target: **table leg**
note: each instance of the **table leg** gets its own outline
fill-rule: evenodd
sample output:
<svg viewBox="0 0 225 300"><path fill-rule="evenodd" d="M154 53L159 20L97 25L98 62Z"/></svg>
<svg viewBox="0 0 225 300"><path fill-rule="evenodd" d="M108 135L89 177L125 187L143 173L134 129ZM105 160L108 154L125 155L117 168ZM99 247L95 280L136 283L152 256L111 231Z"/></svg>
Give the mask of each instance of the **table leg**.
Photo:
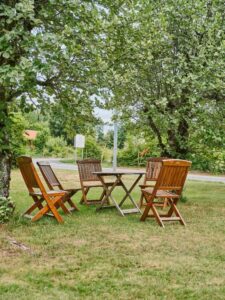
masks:
<svg viewBox="0 0 225 300"><path fill-rule="evenodd" d="M99 207L95 209L97 210L96 211L101 209L104 208L110 207L112 206L104 206L104 204L108 202L108 199L111 199L115 206L112 207L115 207L116 207L122 216L124 216L124 214L121 209L112 195L112 192L114 189L118 184L121 180L121 175L115 176L117 177L116 180L113 185L109 189L108 187L105 183L102 177L102 176L98 175L100 176L98 176L101 182L106 193Z"/></svg>
<svg viewBox="0 0 225 300"><path fill-rule="evenodd" d="M105 184L104 179L104 175L98 175L98 176L103 186L104 192L105 190L105 195L100 205L96 210L97 211L101 209L106 208L116 207L120 214L123 216L126 214L135 213L141 213L140 209L132 197L131 194L132 191L139 181L142 176L142 174L140 174L129 189L126 187L121 178L123 176L120 174L114 176L116 176L116 180L110 188ZM116 201L112 195L112 192L117 185L122 187L126 193L122 200L121 200L119 204ZM124 211L121 207L127 198L128 198L128 196L135 208L133 209L124 209ZM109 198L114 204L114 206L104 206L107 202L108 204Z"/></svg>
<svg viewBox="0 0 225 300"><path fill-rule="evenodd" d="M141 214L141 211L136 203L132 197L131 194L132 191L139 181L141 179L142 175L139 175L138 177L132 185L129 190L126 187L122 180L120 180L120 182L122 186L126 193L124 197L119 204L120 208L121 207L127 198L128 197L129 197L134 206L138 209Z"/></svg>
<svg viewBox="0 0 225 300"><path fill-rule="evenodd" d="M116 201L111 194L110 196L109 196L111 200L112 200L115 205L115 206L122 216L124 216L124 212L123 211L120 207Z"/></svg>

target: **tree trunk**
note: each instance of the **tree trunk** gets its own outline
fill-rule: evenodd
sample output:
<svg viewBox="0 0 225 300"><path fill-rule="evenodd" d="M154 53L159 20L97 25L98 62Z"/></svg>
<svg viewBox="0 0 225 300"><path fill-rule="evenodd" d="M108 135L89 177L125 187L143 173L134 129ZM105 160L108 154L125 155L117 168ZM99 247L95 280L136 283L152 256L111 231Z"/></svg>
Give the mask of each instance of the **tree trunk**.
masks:
<svg viewBox="0 0 225 300"><path fill-rule="evenodd" d="M7 101L5 101L3 97L0 97L1 104L0 107L0 197L2 196L7 198L9 197L10 177L11 172L12 156L10 149L9 141L8 124L9 117L8 114Z"/></svg>
<svg viewBox="0 0 225 300"><path fill-rule="evenodd" d="M160 129L159 125L155 123L151 115L147 116L148 123L150 127L154 133L157 138L158 142L158 147L160 148L162 157L185 158L186 158L187 155L189 151L188 147L189 131L189 125L185 117L181 116L177 127L172 124L168 124L169 128L167 130L167 144L163 142L163 135L160 131ZM173 108L170 108L170 114L174 114L175 107L171 107ZM147 107L144 111L145 113L148 112Z"/></svg>
<svg viewBox="0 0 225 300"><path fill-rule="evenodd" d="M148 115L147 119L148 121L148 123L150 127L155 134L157 138L158 142L158 146L161 150L161 156L164 157L170 157L170 155L168 151L167 150L166 146L163 142L163 140L159 129L156 125L151 116L152 115ZM147 112L147 108L145 108L145 113Z"/></svg>
<svg viewBox="0 0 225 300"><path fill-rule="evenodd" d="M189 151L188 146L189 130L189 126L187 122L184 118L181 118L180 120L177 128L174 127L174 125L169 128L167 132L168 136L169 151L172 156L178 158L186 158L187 155Z"/></svg>
<svg viewBox="0 0 225 300"><path fill-rule="evenodd" d="M10 179L11 169L11 161L12 161L10 153L9 153L4 152L0 153L0 196L8 198L9 196Z"/></svg>

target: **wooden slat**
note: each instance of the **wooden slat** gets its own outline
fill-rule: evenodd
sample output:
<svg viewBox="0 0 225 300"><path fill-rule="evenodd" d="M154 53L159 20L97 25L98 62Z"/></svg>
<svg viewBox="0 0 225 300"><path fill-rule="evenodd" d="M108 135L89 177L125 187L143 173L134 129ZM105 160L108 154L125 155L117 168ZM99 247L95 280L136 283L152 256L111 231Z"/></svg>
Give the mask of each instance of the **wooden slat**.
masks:
<svg viewBox="0 0 225 300"><path fill-rule="evenodd" d="M63 189L62 186L59 181L49 163L50 162L42 161L38 161L37 164L47 184L49 188L49 189L53 190L55 188L53 187L58 187L59 189Z"/></svg>
<svg viewBox="0 0 225 300"><path fill-rule="evenodd" d="M78 160L77 163L79 175L82 182L85 181L98 181L99 183L99 179L97 176L94 172L100 172L102 171L101 162L100 160L94 159L86 159L82 160Z"/></svg>
<svg viewBox="0 0 225 300"><path fill-rule="evenodd" d="M161 220L164 221L178 221L181 219L178 217L161 217Z"/></svg>
<svg viewBox="0 0 225 300"><path fill-rule="evenodd" d="M95 200L97 199L93 200L89 200L86 202L90 205L91 204L100 204L101 202L101 200Z"/></svg>
<svg viewBox="0 0 225 300"><path fill-rule="evenodd" d="M97 208L96 211L99 211L101 209L103 209L108 208L106 209L110 208L108 209L116 208L116 206L114 205L107 205L105 206L101 206L100 209Z"/></svg>
<svg viewBox="0 0 225 300"><path fill-rule="evenodd" d="M32 215L24 214L23 216L26 218L31 219L34 217Z"/></svg>
<svg viewBox="0 0 225 300"><path fill-rule="evenodd" d="M131 214L136 213L140 213L140 212L137 208L133 208L131 209L122 209L122 212L125 214Z"/></svg>
<svg viewBox="0 0 225 300"><path fill-rule="evenodd" d="M146 173L145 171L125 171L119 170L117 171L103 171L93 172L93 174L104 176L109 176L124 175L142 175Z"/></svg>
<svg viewBox="0 0 225 300"><path fill-rule="evenodd" d="M153 188L158 178L162 165L162 161L168 158L166 157L153 157L147 159L146 169L146 173L143 184L144 185L140 185L141 188L144 188L149 186ZM143 204L144 197L142 192L139 203L139 207L140 207L144 206L144 202Z"/></svg>

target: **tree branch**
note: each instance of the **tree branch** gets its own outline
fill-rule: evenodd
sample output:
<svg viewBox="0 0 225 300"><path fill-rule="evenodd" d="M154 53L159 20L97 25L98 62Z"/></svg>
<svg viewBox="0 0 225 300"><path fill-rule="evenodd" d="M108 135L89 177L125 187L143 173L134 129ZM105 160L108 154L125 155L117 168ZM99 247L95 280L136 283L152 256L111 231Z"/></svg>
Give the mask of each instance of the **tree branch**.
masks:
<svg viewBox="0 0 225 300"><path fill-rule="evenodd" d="M162 151L164 152L166 148L166 147L162 140L161 134L152 117L148 113L147 119L150 126L153 131L156 135L158 140L158 144ZM148 110L146 107L144 110L145 114L146 112L147 114Z"/></svg>

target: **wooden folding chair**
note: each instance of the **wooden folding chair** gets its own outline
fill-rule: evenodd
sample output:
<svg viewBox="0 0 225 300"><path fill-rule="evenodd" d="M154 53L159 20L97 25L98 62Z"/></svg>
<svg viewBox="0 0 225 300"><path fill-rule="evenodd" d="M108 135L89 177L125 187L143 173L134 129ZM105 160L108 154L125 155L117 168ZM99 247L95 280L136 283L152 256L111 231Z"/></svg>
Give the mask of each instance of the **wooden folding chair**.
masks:
<svg viewBox="0 0 225 300"><path fill-rule="evenodd" d="M99 199L94 199L92 200L87 198L88 191L92 188L97 188L99 187L104 188L103 185L97 176L97 175L93 174L93 172L100 172L102 171L101 162L100 160L94 159L86 159L82 160L78 160L77 162L81 188L83 196L80 202L80 203L84 203L88 205L95 204L100 204L106 193L104 189ZM111 182L106 182L105 184L110 186L111 185L112 187L113 183Z"/></svg>
<svg viewBox="0 0 225 300"><path fill-rule="evenodd" d="M50 165L49 162L43 161L38 161L37 164L48 186L50 190L55 190L56 187L58 191L59 190L63 190L67 192L67 194L64 199L64 202L68 202L71 208L68 210L73 211L75 210L78 211L80 210L78 208L72 200L71 197L79 191L81 190L81 188L71 189L65 189L59 181L53 170Z"/></svg>
<svg viewBox="0 0 225 300"><path fill-rule="evenodd" d="M57 209L60 208L66 213L70 213L64 204L64 199L66 195L67 197L67 192L63 190L53 191L47 191L41 181L30 157L22 156L17 158L17 162L24 180L29 192L29 195L34 199L34 204L30 206L30 208L25 211L24 216L31 218L32 221L37 221L43 216L49 213L49 211L51 216L55 217L58 222L62 224L63 220ZM33 216L31 214L36 208L40 210Z"/></svg>
<svg viewBox="0 0 225 300"><path fill-rule="evenodd" d="M169 159L162 161L162 166L155 185L153 188L146 188L142 190L142 191L147 203L144 211L142 215L140 220L144 222L147 217L154 217L160 226L165 227L163 222L168 221L179 221L182 225L186 225L177 207L178 201L181 195L188 171L191 165L191 161ZM166 214L159 214L157 210L156 205L158 203L157 199L164 199L168 199L168 205L170 206ZM149 215L150 209L153 214ZM175 216L172 215L175 214Z"/></svg>
<svg viewBox="0 0 225 300"><path fill-rule="evenodd" d="M157 180L159 173L161 169L162 164L162 160L169 159L166 157L153 157L147 159L146 168L146 173L145 175L143 184L139 185L141 189L144 189L148 187L154 187L155 184ZM144 202L143 204L144 196L142 192L139 204L140 209L141 207L146 205ZM163 205L159 205L165 207L166 207L167 203L167 201L165 198Z"/></svg>

